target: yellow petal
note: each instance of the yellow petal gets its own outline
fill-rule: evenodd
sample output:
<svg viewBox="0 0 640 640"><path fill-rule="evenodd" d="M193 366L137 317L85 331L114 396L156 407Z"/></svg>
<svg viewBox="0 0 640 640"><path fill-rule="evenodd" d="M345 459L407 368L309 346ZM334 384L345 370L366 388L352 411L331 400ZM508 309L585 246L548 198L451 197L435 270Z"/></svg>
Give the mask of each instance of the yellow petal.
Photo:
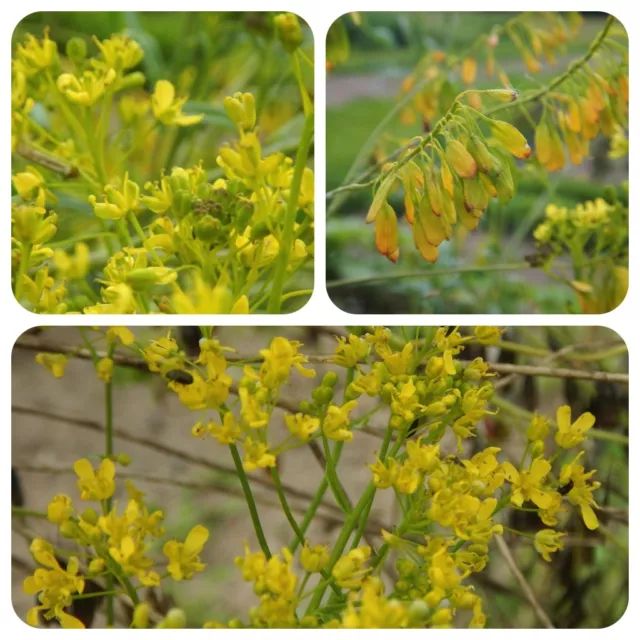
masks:
<svg viewBox="0 0 640 640"><path fill-rule="evenodd" d="M195 525L187 536L185 543L184 549L187 554L198 554L202 549L209 537L209 532L203 525Z"/></svg>
<svg viewBox="0 0 640 640"><path fill-rule="evenodd" d="M581 504L581 511L584 522L588 529L593 530L598 529L599 523L597 517L594 511L589 504Z"/></svg>
<svg viewBox="0 0 640 640"><path fill-rule="evenodd" d="M557 413L556 419L559 431L561 432L565 432L569 431L571 424L571 409L568 405L564 405L558 408Z"/></svg>
<svg viewBox="0 0 640 640"><path fill-rule="evenodd" d="M73 467L75 472L79 478L85 480L94 478L94 473L93 468L89 460L85 459L80 459L75 462Z"/></svg>

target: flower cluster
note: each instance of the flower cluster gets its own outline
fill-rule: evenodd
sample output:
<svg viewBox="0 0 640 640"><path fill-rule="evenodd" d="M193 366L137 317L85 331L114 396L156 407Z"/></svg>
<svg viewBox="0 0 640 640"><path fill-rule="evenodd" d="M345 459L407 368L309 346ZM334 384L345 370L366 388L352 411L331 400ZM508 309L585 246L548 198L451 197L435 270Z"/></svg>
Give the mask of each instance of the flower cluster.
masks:
<svg viewBox="0 0 640 640"><path fill-rule="evenodd" d="M130 481L125 481L128 496L120 511L117 501L112 501L116 490L116 465L113 459L104 457L97 470L88 459L76 460L74 467L81 501L96 503L97 509L90 505L79 511L68 495L56 495L48 505L47 519L58 527L60 534L77 545L81 551L64 561L60 560L61 551L56 550L52 544L40 538L33 539L30 550L39 567L24 582L24 592L36 596L39 604L31 609L27 616L28 623L37 627L39 615L43 615L46 620L56 619L63 628L83 628L85 624L68 612L75 598L83 596L86 578L100 583L108 577L115 580L133 604L140 604L135 590L144 587L158 587L163 579L169 576L175 581L188 580L206 567L198 558L210 534L201 524L194 527L183 542L167 539L162 548L166 564L166 573L160 574L156 569L159 562L149 553L152 542L165 537L164 515L161 510L150 511L142 495Z"/></svg>
<svg viewBox="0 0 640 640"><path fill-rule="evenodd" d="M628 184L624 183L620 195L613 189L608 189L607 200L600 198L579 204L572 208L550 204L546 206L544 220L534 230L533 235L540 249L540 261L544 269L549 271L553 258L565 255L570 255L574 276L566 282L576 293L582 311L588 313L603 313L616 308L625 297L628 287L629 216L628 207Z"/></svg>
<svg viewBox="0 0 640 640"><path fill-rule="evenodd" d="M505 121L489 118L461 101L462 93L431 133L417 141L417 147L406 151L398 162L384 167L382 177L366 219L367 223L375 222L375 237L377 250L393 262L399 259L397 215L387 199L393 188L398 185L404 190L404 215L412 228L415 245L425 259L433 263L438 259L438 247L444 241L450 239L458 219L467 230L476 229L492 198L507 203L515 193L514 180L515 166L513 158L527 159L532 152L525 138L516 127ZM517 93L510 89L484 91L500 101L516 100Z"/></svg>
<svg viewBox="0 0 640 640"><path fill-rule="evenodd" d="M265 309L276 279L281 299L309 296L309 290L296 291L287 284L305 278L299 274L313 260L313 173L304 160L298 172L292 159L280 151L266 152L253 94L239 92L226 98L223 105L229 124L223 127L237 130L237 139L221 145L213 157L215 165L206 169L203 163L181 166L174 163L175 149L169 149L165 169L148 171L158 163L143 160L172 140L174 147L188 136L175 130L202 131L207 121L169 80L159 79L150 95L142 89L147 79L139 69L144 49L132 38L117 34L105 40L94 39L96 54L89 57L84 39L71 38L63 56L46 31L42 40L29 35L16 49L12 62L12 149L14 162L12 216L12 267L14 294L20 303L36 313L247 313ZM34 105L46 107L48 121L45 125L32 113ZM276 263L287 255L286 269L277 274ZM77 217L78 210L93 215Z"/></svg>
<svg viewBox="0 0 640 640"><path fill-rule="evenodd" d="M472 447L485 417L495 414L492 366L480 357L463 361L464 351L472 346L501 344L502 329L482 326L468 332L455 328L419 328L412 339L399 337L386 327L357 329L337 338L333 355L312 357L303 353L301 343L278 335L255 357L238 355L213 337L210 328L204 328L197 355L187 356L170 333L152 341L141 341L125 327L101 330L110 346L106 357L96 353L94 363L99 380L109 385L117 361L116 346L141 356L152 374L158 374L186 408L199 414L191 435L202 440L214 439L229 449L248 504L260 549L255 550L247 543L235 563L259 600L245 620L209 621L205 627L304 628L442 628L464 623L474 628L486 626L485 604L472 585L472 575L485 571L491 560L490 548L496 536L518 535L548 563L563 548L568 519L575 513L589 531L598 528L595 470L587 468L584 445L596 421L590 412L574 417L568 405L559 407L554 422L535 413L526 427L524 453L516 462L498 446ZM105 456L97 469L85 458L74 463L81 499L98 503L101 513L91 508L78 512L68 495L55 496L46 514L64 536L81 545L89 569L81 572L77 558L62 567L44 541L34 541L34 556L43 567L24 584L28 593L39 593L39 605L28 617L33 624L38 610L68 626L79 626L67 611L75 595L83 595L83 577L99 578L111 573L130 597L131 588L157 586L163 578L186 581L205 568L198 557L209 534L203 526L194 527L183 542L165 541L166 571L161 575L149 551L151 541L164 535L162 511L149 511L140 493L129 483L129 496L122 512L114 502L116 462L129 463L127 456ZM305 534L324 494L310 507L302 524L298 524L289 506L279 474L278 458L293 448L307 446L319 439L323 444L326 485L345 514L337 540L310 540ZM379 451L369 462L370 482L355 502L350 502L336 468L342 451L374 415L386 422ZM278 553L271 552L250 487L250 474L268 469L292 530L293 542ZM368 515L378 490L395 494L400 518L373 538L365 531ZM283 401L283 388L317 374L308 364L317 362L330 368L297 407ZM510 528L509 511L530 511L540 524L534 531ZM59 378L67 364L52 354L38 354L37 361ZM150 626L148 611L135 600L134 626ZM176 610L157 627L184 626L184 614ZM271 425L283 420L290 434L276 442ZM380 577L385 565L394 573L392 584ZM286 408L283 417L276 415L276 408Z"/></svg>

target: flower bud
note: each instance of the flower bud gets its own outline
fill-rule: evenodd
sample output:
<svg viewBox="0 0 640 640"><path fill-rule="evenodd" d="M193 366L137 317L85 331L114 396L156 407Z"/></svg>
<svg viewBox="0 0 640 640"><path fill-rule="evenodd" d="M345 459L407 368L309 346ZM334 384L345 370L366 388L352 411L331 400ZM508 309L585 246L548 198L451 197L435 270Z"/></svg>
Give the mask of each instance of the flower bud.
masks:
<svg viewBox="0 0 640 640"><path fill-rule="evenodd" d="M96 525L98 521L99 516L95 509L88 507L82 513L80 518L89 524Z"/></svg>
<svg viewBox="0 0 640 640"><path fill-rule="evenodd" d="M500 144L516 157L524 159L528 158L531 153L531 149L528 144L526 138L522 135L518 129L509 123L502 121L494 120L489 124L493 135Z"/></svg>
<svg viewBox="0 0 640 640"><path fill-rule="evenodd" d="M532 443L531 448L531 452L532 458L536 458L544 455L545 451L545 444L543 440L537 440Z"/></svg>
<svg viewBox="0 0 640 640"><path fill-rule="evenodd" d="M260 221L251 227L251 235L250 240L255 241L261 239L269 235L270 231L265 221Z"/></svg>
<svg viewBox="0 0 640 640"><path fill-rule="evenodd" d="M153 286L171 283L177 279L177 273L173 270L167 267L145 267L131 270L125 277L125 282L135 291L139 292L144 291Z"/></svg>
<svg viewBox="0 0 640 640"><path fill-rule="evenodd" d="M324 376L322 380L322 385L324 386L334 388L338 381L338 375L332 371L328 371Z"/></svg>
<svg viewBox="0 0 640 640"><path fill-rule="evenodd" d="M311 395L313 399L317 404L321 405L325 405L330 403L333 398L334 393L332 388L321 385L313 390Z"/></svg>
<svg viewBox="0 0 640 640"><path fill-rule="evenodd" d="M207 214L197 222L194 228L194 233L197 239L207 242L213 242L218 236L222 228L222 225L220 221L209 214Z"/></svg>
<svg viewBox="0 0 640 640"><path fill-rule="evenodd" d="M275 17L274 22L276 29L276 35L285 49L289 52L295 51L303 42L303 34L300 26L298 17L294 14L290 13L284 13Z"/></svg>
<svg viewBox="0 0 640 640"><path fill-rule="evenodd" d="M134 627L140 629L147 628L149 624L151 609L149 604L145 603L141 603L136 606L134 611L132 623Z"/></svg>
<svg viewBox="0 0 640 640"><path fill-rule="evenodd" d="M131 464L132 460L130 456L126 454L118 454L115 458L118 463L119 464L123 467L127 467Z"/></svg>
<svg viewBox="0 0 640 640"><path fill-rule="evenodd" d="M87 50L87 45L84 39L77 37L72 37L67 41L66 48L66 54L69 59L76 64L80 64L86 58Z"/></svg>
<svg viewBox="0 0 640 640"><path fill-rule="evenodd" d="M104 559L100 558L95 558L90 561L88 568L88 573L91 575L95 575L103 572L105 568L105 563Z"/></svg>
<svg viewBox="0 0 640 640"><path fill-rule="evenodd" d="M461 178L471 178L475 176L477 172L477 164L471 155L462 143L456 140L448 140L445 153L447 161Z"/></svg>
<svg viewBox="0 0 640 640"><path fill-rule="evenodd" d="M536 414L534 415L526 430L526 434L529 441L544 440L548 433L549 423L550 422L543 417Z"/></svg>
<svg viewBox="0 0 640 640"><path fill-rule="evenodd" d="M186 613L181 609L173 608L168 611L166 617L162 621L158 623L157 628L172 629L182 629L186 627Z"/></svg>

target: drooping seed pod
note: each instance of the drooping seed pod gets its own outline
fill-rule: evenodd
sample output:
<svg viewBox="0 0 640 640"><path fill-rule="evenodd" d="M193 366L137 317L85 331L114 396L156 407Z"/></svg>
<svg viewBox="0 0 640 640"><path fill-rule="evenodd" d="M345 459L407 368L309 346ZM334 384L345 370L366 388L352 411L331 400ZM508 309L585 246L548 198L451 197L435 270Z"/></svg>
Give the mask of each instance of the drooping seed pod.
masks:
<svg viewBox="0 0 640 640"><path fill-rule="evenodd" d="M471 155L462 143L452 139L447 141L446 152L446 158L448 162L454 170L460 177L465 179L472 178L477 174L477 164Z"/></svg>
<svg viewBox="0 0 640 640"><path fill-rule="evenodd" d="M392 207L385 201L377 216L375 222L375 237L376 247L379 252L393 262L397 262L399 256L397 216Z"/></svg>
<svg viewBox="0 0 640 640"><path fill-rule="evenodd" d="M509 123L503 121L493 120L489 123L493 135L499 143L513 155L518 158L525 159L529 157L531 153L531 149L526 139L516 127Z"/></svg>

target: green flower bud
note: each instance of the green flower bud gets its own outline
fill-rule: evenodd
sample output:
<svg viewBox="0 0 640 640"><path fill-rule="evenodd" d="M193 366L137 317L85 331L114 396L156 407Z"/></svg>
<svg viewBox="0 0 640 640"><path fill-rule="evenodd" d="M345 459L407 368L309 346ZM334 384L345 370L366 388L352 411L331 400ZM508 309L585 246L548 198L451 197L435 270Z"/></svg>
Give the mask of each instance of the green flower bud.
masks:
<svg viewBox="0 0 640 640"><path fill-rule="evenodd" d="M338 375L332 371L328 371L324 376L322 380L322 385L324 386L334 388L338 381Z"/></svg>
<svg viewBox="0 0 640 640"><path fill-rule="evenodd" d="M130 465L132 461L132 460L130 456L126 454L120 454L116 456L116 460L121 466L126 467Z"/></svg>
<svg viewBox="0 0 640 640"><path fill-rule="evenodd" d="M192 197L189 191L184 190L175 191L174 193L172 205L172 210L179 219L184 217L192 211Z"/></svg>
<svg viewBox="0 0 640 640"><path fill-rule="evenodd" d="M241 200L236 204L234 225L237 230L242 233L250 221L254 213L254 207L252 203L248 201Z"/></svg>
<svg viewBox="0 0 640 640"><path fill-rule="evenodd" d="M137 605L134 611L132 623L134 627L140 629L147 628L149 624L151 609L149 604L145 603L140 603L142 604Z"/></svg>
<svg viewBox="0 0 640 640"><path fill-rule="evenodd" d="M88 507L82 512L81 517L84 521L91 525L96 525L98 521L99 516L95 509Z"/></svg>
<svg viewBox="0 0 640 640"><path fill-rule="evenodd" d="M219 235L222 229L222 225L220 221L209 214L207 214L197 222L194 228L195 237L205 242L213 242Z"/></svg>
<svg viewBox="0 0 640 640"><path fill-rule="evenodd" d="M393 430L402 430L406 425L406 420L402 416L398 415L391 415L389 422L389 428Z"/></svg>
<svg viewBox="0 0 640 640"><path fill-rule="evenodd" d="M251 231L251 240L254 241L261 239L269 235L270 231L265 221L261 221L252 226Z"/></svg>
<svg viewBox="0 0 640 640"><path fill-rule="evenodd" d="M307 414L311 412L311 403L307 400L302 400L299 404L299 408L302 413L306 413Z"/></svg>
<svg viewBox="0 0 640 640"><path fill-rule="evenodd" d="M144 291L153 286L163 284L167 284L173 281L177 278L176 272L169 268L165 267L147 267L143 268L134 269L125 275L125 282L135 291L139 292Z"/></svg>
<svg viewBox="0 0 640 640"><path fill-rule="evenodd" d="M66 54L69 59L76 64L80 64L86 58L87 50L87 45L84 39L77 37L71 37L66 44Z"/></svg>
<svg viewBox="0 0 640 640"><path fill-rule="evenodd" d="M425 370L426 375L431 378L437 378L441 373L444 367L444 362L443 357L433 356L429 358L429 359L426 365Z"/></svg>
<svg viewBox="0 0 640 640"><path fill-rule="evenodd" d="M532 443L531 448L531 454L533 458L537 458L545 454L545 444L543 440L537 440Z"/></svg>
<svg viewBox="0 0 640 640"><path fill-rule="evenodd" d="M411 603L408 610L408 614L410 625L415 625L426 620L428 618L430 609L424 600L418 599L414 599Z"/></svg>
<svg viewBox="0 0 640 640"><path fill-rule="evenodd" d="M67 520L61 524L59 529L62 536L69 539L75 539L78 535L78 525L71 520Z"/></svg>
<svg viewBox="0 0 640 640"><path fill-rule="evenodd" d="M289 52L295 51L303 42L303 35L298 18L295 14L289 13L284 13L275 17L274 21L276 29L276 35L285 49Z"/></svg>
<svg viewBox="0 0 640 640"><path fill-rule="evenodd" d="M381 392L381 398L385 404L390 404L392 400L395 391L395 387L392 383L388 382L382 387Z"/></svg>
<svg viewBox="0 0 640 640"><path fill-rule="evenodd" d="M158 623L157 628L164 629L181 629L186 627L186 615L183 610L176 608L171 608L164 619Z"/></svg>
<svg viewBox="0 0 640 640"><path fill-rule="evenodd" d="M312 391L312 397L317 404L321 405L325 405L330 403L334 396L333 389L329 387L323 386L319 386Z"/></svg>

